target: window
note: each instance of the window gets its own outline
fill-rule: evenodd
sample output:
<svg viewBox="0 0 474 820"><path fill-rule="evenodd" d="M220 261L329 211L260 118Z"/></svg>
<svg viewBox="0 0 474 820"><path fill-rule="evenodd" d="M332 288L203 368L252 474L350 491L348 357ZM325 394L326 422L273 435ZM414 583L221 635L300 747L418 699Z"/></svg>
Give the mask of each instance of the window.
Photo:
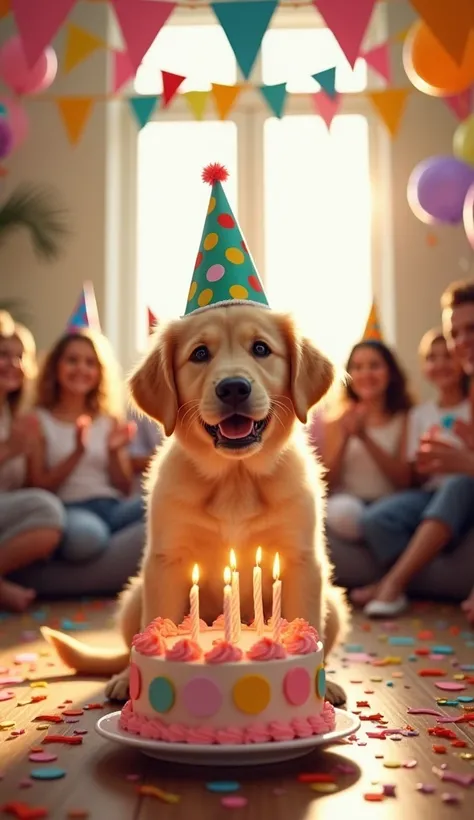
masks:
<svg viewBox="0 0 474 820"><path fill-rule="evenodd" d="M366 64L360 60L352 72L331 33L323 28L274 28L266 34L251 84L289 82L287 114L281 121L274 118L257 90L245 89L229 119L222 123L216 116L211 94L203 121L195 121L182 95L167 109L159 113L137 136L133 122L128 126L136 160L131 167L136 192L135 293L135 322L124 358L129 362L145 344L146 305L159 316L182 315L204 222L209 192L199 177L203 166L215 160L226 164L231 174L225 189L262 276L269 297L276 308L291 309L304 328L310 331L323 350L341 364L364 324L371 298L374 245L371 229L371 158L374 134L363 97L355 92L365 89L367 78ZM160 93L160 68L188 76L181 90L209 90L212 82L233 85L238 79L234 56L219 25L186 26L168 25L161 32L135 79L138 93ZM307 93L319 89L310 75L337 63L338 90L347 94L347 102L333 120L330 135Z"/></svg>

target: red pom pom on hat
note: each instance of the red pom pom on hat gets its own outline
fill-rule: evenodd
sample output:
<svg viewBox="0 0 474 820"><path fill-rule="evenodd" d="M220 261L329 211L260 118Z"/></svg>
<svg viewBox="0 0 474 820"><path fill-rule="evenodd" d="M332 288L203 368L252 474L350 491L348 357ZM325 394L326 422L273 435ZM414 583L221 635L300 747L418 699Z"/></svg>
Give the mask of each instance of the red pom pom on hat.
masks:
<svg viewBox="0 0 474 820"><path fill-rule="evenodd" d="M228 179L229 175L228 171L224 166L219 163L212 163L207 166L203 169L202 176L202 180L208 184L212 185L218 182L224 182Z"/></svg>

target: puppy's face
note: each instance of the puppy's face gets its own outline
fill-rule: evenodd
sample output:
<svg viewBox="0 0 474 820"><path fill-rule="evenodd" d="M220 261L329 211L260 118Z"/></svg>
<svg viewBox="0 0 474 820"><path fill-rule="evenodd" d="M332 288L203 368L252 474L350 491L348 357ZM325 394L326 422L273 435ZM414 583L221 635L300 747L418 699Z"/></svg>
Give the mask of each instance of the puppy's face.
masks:
<svg viewBox="0 0 474 820"><path fill-rule="evenodd" d="M306 421L307 412L327 390L334 374L331 365L308 341L298 337L289 318L257 307L233 306L214 309L179 320L158 331L155 348L131 378L132 395L139 407L164 425L167 436L175 431L184 443L211 447L223 457L242 458L251 456L272 440L280 443L288 436L296 416L302 421Z"/></svg>

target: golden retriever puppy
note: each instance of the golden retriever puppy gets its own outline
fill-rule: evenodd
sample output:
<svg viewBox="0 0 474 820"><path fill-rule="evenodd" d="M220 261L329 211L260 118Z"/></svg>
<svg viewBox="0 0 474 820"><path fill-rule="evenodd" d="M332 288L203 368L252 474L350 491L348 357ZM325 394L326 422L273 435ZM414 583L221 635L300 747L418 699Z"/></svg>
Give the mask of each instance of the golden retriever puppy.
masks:
<svg viewBox="0 0 474 820"><path fill-rule="evenodd" d="M287 619L304 618L319 631L327 653L344 630L348 615L343 597L330 585L330 570L323 532L323 491L318 465L304 441L301 424L333 382L333 365L306 339L299 336L290 317L257 307L236 305L199 312L158 328L152 349L129 379L133 399L142 411L162 424L169 439L156 457L148 479L148 536L140 575L121 596L120 622L127 649L121 653L92 652L74 640L47 630L47 635L65 661L81 672L119 672L108 684L108 697L124 699L128 690L128 655L133 635L160 615L179 623L188 611L192 566L197 562L200 570L201 616L209 622L222 612L223 570L228 563L230 547L237 553L243 618L252 619L252 571L258 546L262 546L265 611L271 613L272 556L279 551L282 583L282 615ZM345 702L343 690L331 682L328 697L335 704Z"/></svg>

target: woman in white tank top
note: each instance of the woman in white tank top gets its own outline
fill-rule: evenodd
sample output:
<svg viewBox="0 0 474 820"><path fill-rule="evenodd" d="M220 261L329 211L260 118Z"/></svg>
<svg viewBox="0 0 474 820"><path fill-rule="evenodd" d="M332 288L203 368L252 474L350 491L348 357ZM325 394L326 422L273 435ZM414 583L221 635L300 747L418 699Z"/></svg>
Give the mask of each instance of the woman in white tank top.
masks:
<svg viewBox="0 0 474 820"><path fill-rule="evenodd" d="M345 386L342 409L334 419L325 418L321 458L326 467L329 492L327 507L327 526L334 533L345 539L357 541L362 538L361 517L366 505L410 484L411 476L410 467L404 458L407 414L412 404L404 374L394 354L386 345L378 341L362 341L353 347L346 366L350 379Z"/></svg>
<svg viewBox="0 0 474 820"><path fill-rule="evenodd" d="M60 550L61 557L71 561L89 560L107 548L112 533L143 520L144 512L142 499L138 496L127 498L132 485L132 472L127 448L134 433L134 424L120 422L119 379L118 369L107 340L100 334L87 330L65 334L54 346L47 356L38 380L37 413L42 435L31 459L30 468L32 485L55 492L65 505L67 516L66 534ZM85 533L83 538L78 537L78 531Z"/></svg>

